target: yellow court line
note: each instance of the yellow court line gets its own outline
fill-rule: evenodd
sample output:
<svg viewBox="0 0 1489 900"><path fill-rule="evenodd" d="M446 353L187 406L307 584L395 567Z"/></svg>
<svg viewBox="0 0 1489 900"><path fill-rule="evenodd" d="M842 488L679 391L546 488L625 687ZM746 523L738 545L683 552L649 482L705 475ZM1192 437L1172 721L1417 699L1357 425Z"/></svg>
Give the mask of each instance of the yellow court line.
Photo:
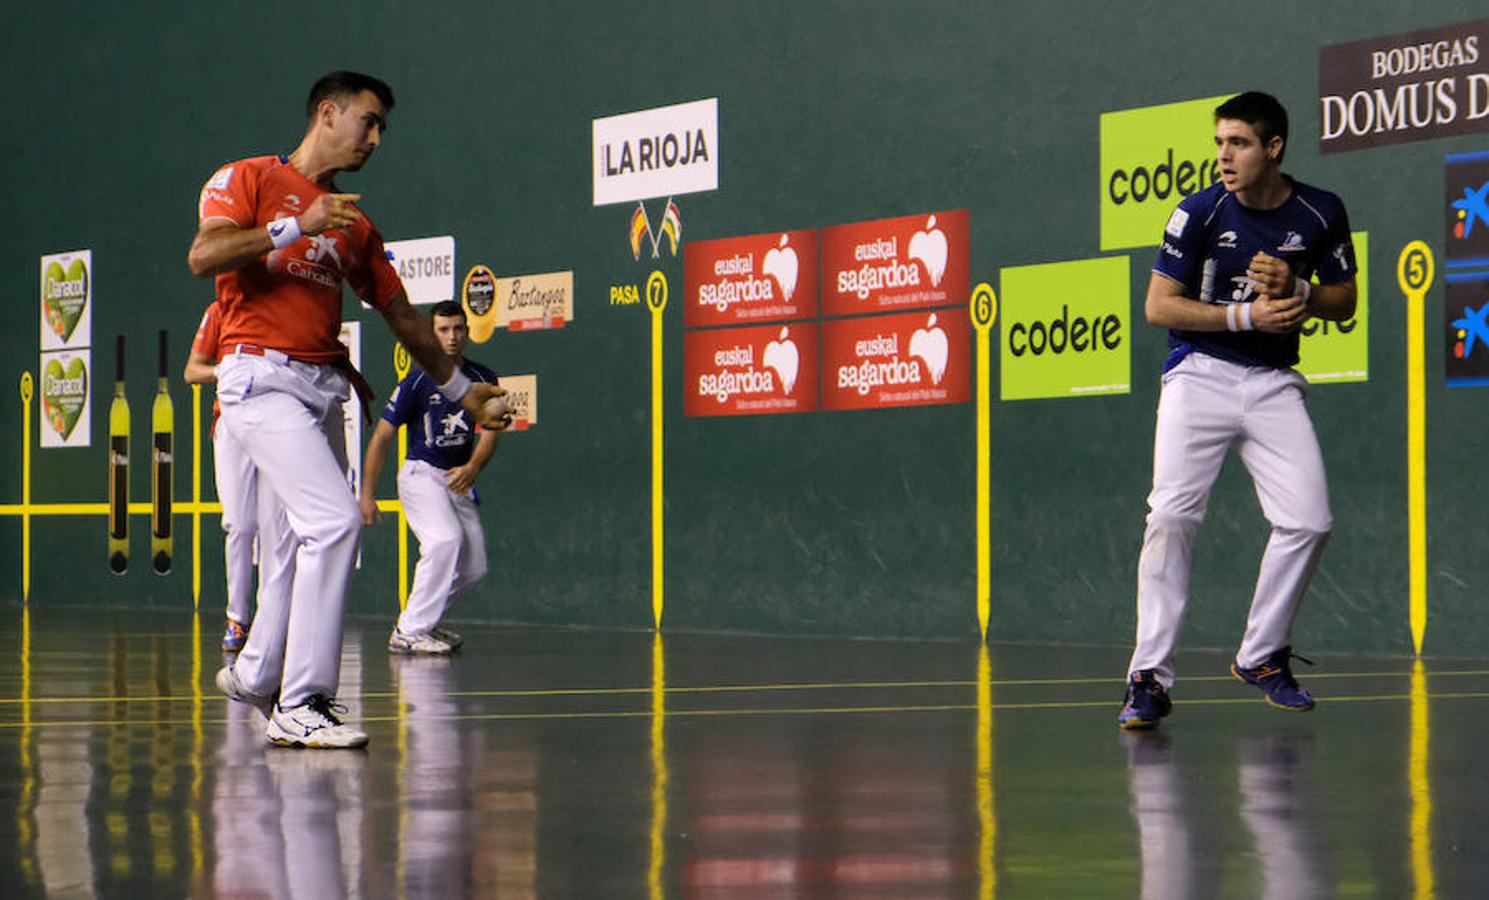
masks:
<svg viewBox="0 0 1489 900"><path fill-rule="evenodd" d="M870 714L947 712L977 712L977 703L962 704L755 708L727 709L668 709L667 718L691 718L745 716ZM476 713L441 716L364 716L355 720L362 723L398 722L407 719L426 721L482 721L581 720L653 718L656 712L646 709L618 711L589 711ZM74 727L156 727L177 725L194 728L192 718L177 719L112 719L11 722L0 723L0 729ZM992 711L1074 710L1107 708L1115 705L1111 700L996 703L989 706ZM1352 702L1412 702L1410 693L1329 697L1322 705ZM1255 696L1231 698L1190 699L1181 703L1184 709L1219 706L1254 705L1261 701ZM1489 691L1430 694L1428 700L1489 699ZM203 724L223 724L228 719L203 719Z"/></svg>
<svg viewBox="0 0 1489 900"><path fill-rule="evenodd" d="M731 693L846 690L952 688L978 687L981 682L974 680L838 682L806 683L771 683L736 685L673 686L663 688L667 694ZM656 689L649 687L450 691L445 695L453 699L511 698L516 699L549 697L651 695ZM26 700L0 697L0 706L20 704L140 703L184 702L193 699L188 695L80 696L32 697ZM1097 678L988 680L989 687L1031 687L1121 683L1119 679ZM1373 671L1311 675L1307 680L1391 677L1410 679L1411 672ZM1489 676L1489 669L1431 672L1432 678ZM1199 676L1185 679L1185 683L1204 682L1240 683L1232 676ZM397 692L364 692L356 696L363 700L398 698ZM1195 701L1184 696L1176 701L1187 705ZM1473 696L1463 694L1431 696ZM1339 698L1327 697L1325 703Z"/></svg>

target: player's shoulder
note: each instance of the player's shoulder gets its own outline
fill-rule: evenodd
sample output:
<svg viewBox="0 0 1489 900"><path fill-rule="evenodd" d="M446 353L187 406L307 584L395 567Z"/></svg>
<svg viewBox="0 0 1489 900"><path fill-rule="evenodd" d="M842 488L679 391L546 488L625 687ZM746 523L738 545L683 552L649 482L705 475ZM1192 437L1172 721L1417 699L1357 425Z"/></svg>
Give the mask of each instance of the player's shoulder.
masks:
<svg viewBox="0 0 1489 900"><path fill-rule="evenodd" d="M472 360L466 359L464 366L467 376L473 376L488 384L496 384L498 379L497 375L492 369Z"/></svg>
<svg viewBox="0 0 1489 900"><path fill-rule="evenodd" d="M1165 238L1177 240L1191 238L1208 227L1216 212L1229 196L1221 184L1217 183L1207 188L1195 192L1183 198L1171 214L1165 226Z"/></svg>
<svg viewBox="0 0 1489 900"><path fill-rule="evenodd" d="M1341 197L1335 193L1294 179L1293 184L1294 196L1304 205L1327 222L1331 222L1345 213L1345 206Z"/></svg>

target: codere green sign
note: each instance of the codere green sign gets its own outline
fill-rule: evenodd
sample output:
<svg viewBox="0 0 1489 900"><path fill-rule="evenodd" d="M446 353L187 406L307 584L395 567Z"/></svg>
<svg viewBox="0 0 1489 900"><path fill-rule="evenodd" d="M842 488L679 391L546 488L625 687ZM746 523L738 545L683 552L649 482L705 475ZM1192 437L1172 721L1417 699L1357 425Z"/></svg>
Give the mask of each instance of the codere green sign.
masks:
<svg viewBox="0 0 1489 900"><path fill-rule="evenodd" d="M1008 400L1129 393L1130 387L1130 280L1128 256L1121 256L1001 269L1000 350L1001 399Z"/></svg>
<svg viewBox="0 0 1489 900"><path fill-rule="evenodd" d="M1217 181L1214 140L1214 109L1231 96L1223 96L1106 113L1100 116L1101 249L1105 251L1158 245L1165 223L1181 199Z"/></svg>
<svg viewBox="0 0 1489 900"><path fill-rule="evenodd" d="M1358 270L1356 280L1358 288L1358 301L1355 317L1343 322L1332 322L1316 319L1309 319L1303 327L1300 346L1300 362L1296 368L1311 383L1363 382L1368 380L1368 232L1352 232Z"/></svg>

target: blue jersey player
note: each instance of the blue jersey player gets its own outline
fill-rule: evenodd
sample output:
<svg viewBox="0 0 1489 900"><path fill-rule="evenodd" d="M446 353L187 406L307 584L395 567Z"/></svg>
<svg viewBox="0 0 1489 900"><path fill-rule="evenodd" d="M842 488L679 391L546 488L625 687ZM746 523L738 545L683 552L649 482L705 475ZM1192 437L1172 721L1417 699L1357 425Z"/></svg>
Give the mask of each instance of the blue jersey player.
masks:
<svg viewBox="0 0 1489 900"><path fill-rule="evenodd" d="M403 511L421 546L409 599L389 639L390 652L415 655L445 655L460 647L462 636L439 625L459 595L486 574L487 557L473 482L496 450L497 432L477 429L471 416L441 393L437 384L424 371L415 369L395 389L367 446L359 504L365 524L377 521L375 492L379 474L399 427L409 428L408 457L398 473L397 484ZM458 303L447 301L435 305L431 312L433 331L444 352L473 383L497 384L493 371L462 357L468 334L466 315Z"/></svg>
<svg viewBox="0 0 1489 900"><path fill-rule="evenodd" d="M1234 445L1251 476L1271 533L1262 561L1244 637L1231 670L1235 677L1260 688L1271 705L1296 712L1312 709L1314 700L1291 674L1291 626L1332 527L1323 460L1304 402L1307 382L1296 371L1300 329L1308 317L1339 321L1352 317L1356 307L1355 259L1346 212L1338 196L1296 181L1280 171L1288 134L1287 114L1275 97L1252 91L1227 100L1214 111L1219 182L1184 199L1167 222L1144 306L1149 323L1170 330L1155 431L1153 487L1138 570L1137 643L1129 665L1126 700L1117 721L1122 728L1151 728L1170 711L1175 649L1188 597L1193 539L1227 450Z"/></svg>

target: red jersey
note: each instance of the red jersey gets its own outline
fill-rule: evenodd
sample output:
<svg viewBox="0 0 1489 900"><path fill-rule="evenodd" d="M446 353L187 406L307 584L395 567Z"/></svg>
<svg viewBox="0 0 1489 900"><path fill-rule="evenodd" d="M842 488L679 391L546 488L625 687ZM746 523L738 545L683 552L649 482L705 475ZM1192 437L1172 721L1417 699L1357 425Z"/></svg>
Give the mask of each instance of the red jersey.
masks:
<svg viewBox="0 0 1489 900"><path fill-rule="evenodd" d="M338 340L342 307L341 284L344 279L363 301L381 311L403 287L387 258L382 239L366 213L360 211L356 224L303 238L234 270L216 275L217 303L220 309L219 344L224 349L245 343L278 350L294 358L312 362L328 362L346 355ZM279 218L300 215L319 195L330 192L295 170L283 156L263 156L238 161L220 168L204 186L199 200L199 223L218 217L244 228L262 227Z"/></svg>
<svg viewBox="0 0 1489 900"><path fill-rule="evenodd" d="M214 300L206 309L200 323L191 347L192 352L211 360L214 364L220 361L220 334L221 328L220 303Z"/></svg>

